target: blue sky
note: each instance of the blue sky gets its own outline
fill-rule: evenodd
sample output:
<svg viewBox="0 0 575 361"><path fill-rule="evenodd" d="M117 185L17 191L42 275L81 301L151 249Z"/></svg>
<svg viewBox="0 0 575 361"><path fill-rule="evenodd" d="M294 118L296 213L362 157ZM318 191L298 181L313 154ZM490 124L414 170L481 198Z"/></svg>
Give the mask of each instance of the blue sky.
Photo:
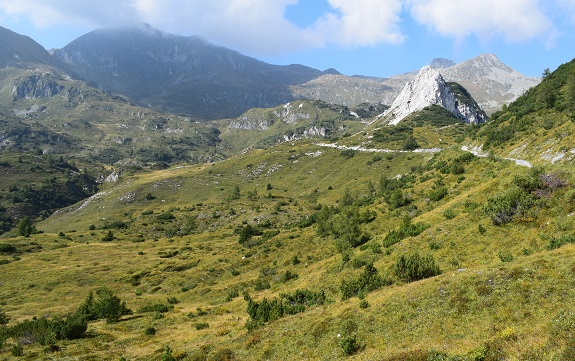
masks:
<svg viewBox="0 0 575 361"><path fill-rule="evenodd" d="M484 53L494 53L506 64L527 75L539 76L547 66L552 70L575 57L575 0L216 0L0 0L0 25L21 34L28 35L48 49L62 47L76 38L96 28L128 25L145 22L163 31L181 35L199 35L216 44L228 47L273 64L299 63L320 69L334 68L347 75L355 74L385 77L418 69L438 56L459 62Z"/></svg>

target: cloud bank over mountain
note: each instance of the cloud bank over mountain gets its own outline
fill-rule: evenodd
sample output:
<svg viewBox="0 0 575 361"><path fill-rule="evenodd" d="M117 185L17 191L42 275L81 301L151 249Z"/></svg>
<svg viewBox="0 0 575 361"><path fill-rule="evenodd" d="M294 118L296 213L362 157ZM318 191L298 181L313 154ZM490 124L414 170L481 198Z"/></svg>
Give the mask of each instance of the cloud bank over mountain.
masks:
<svg viewBox="0 0 575 361"><path fill-rule="evenodd" d="M126 1L108 0L87 0L80 2L73 0L19 0L0 0L0 21L4 18L25 16L37 26L47 28L57 24L80 24L93 27L117 26L145 22L170 32L186 35L200 34L213 42L255 54L271 55L289 51L319 48L330 45L345 47L359 47L383 44L400 44L407 39L406 23L413 22L426 27L433 32L458 41L471 37L484 41L494 37L501 37L510 42L519 42L537 39L550 45L562 31L555 26L554 17L559 16L575 20L575 0L545 1L541 0L388 0L383 2L378 0L326 0L325 9L310 25L300 26L286 17L286 9L291 6L310 6L303 0L139 0Z"/></svg>

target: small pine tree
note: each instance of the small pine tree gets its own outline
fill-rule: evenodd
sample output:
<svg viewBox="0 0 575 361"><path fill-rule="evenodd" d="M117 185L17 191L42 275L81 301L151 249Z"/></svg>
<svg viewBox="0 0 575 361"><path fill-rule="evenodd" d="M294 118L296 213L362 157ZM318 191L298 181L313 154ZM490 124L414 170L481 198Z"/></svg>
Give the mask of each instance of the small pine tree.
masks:
<svg viewBox="0 0 575 361"><path fill-rule="evenodd" d="M107 234L102 238L102 241L107 242L113 241L116 238L111 230L108 230Z"/></svg>
<svg viewBox="0 0 575 361"><path fill-rule="evenodd" d="M17 228L17 232L19 236L29 237L34 231L34 227L29 217L24 217L19 223Z"/></svg>
<svg viewBox="0 0 575 361"><path fill-rule="evenodd" d="M112 291L105 287L96 290L96 298L92 292L90 292L84 302L79 308L77 312L78 314L83 316L88 320L104 319L109 323L118 322L122 315L127 315L133 312L127 308L125 301L122 302L119 297L115 296Z"/></svg>

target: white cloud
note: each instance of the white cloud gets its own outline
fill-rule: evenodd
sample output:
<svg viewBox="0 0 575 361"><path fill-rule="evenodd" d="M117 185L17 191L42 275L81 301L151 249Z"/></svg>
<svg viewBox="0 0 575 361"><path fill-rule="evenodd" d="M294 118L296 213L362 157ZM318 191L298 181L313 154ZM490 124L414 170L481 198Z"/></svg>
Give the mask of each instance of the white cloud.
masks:
<svg viewBox="0 0 575 361"><path fill-rule="evenodd" d="M0 0L0 17L27 17L39 27L47 27L59 25L82 25L95 28L129 23L146 22L162 30L183 35L198 34L213 42L255 55L271 55L283 52L333 45L348 47L371 46L381 44L401 44L405 39L402 17L411 15L415 21L426 26L441 35L461 41L471 36L484 40L501 36L508 41L520 42L538 38L550 39L559 32L549 18L549 8L565 12L575 13L575 0L507 0L325 0L331 8L330 12L321 16L308 28L299 27L285 18L286 7L304 0L64 0Z"/></svg>
<svg viewBox="0 0 575 361"><path fill-rule="evenodd" d="M327 42L345 46L354 46L375 45L379 43L399 44L404 40L404 36L398 26L400 19L399 14L402 8L402 0L389 0L385 1L369 0L328 0L329 4L339 13L331 13L318 20L312 28Z"/></svg>
<svg viewBox="0 0 575 361"><path fill-rule="evenodd" d="M498 36L503 36L507 41L516 42L526 41L541 36L553 36L554 27L536 0L408 0L407 5L414 19L420 23L428 26L440 34L461 40L469 36L475 36L482 40L486 40Z"/></svg>

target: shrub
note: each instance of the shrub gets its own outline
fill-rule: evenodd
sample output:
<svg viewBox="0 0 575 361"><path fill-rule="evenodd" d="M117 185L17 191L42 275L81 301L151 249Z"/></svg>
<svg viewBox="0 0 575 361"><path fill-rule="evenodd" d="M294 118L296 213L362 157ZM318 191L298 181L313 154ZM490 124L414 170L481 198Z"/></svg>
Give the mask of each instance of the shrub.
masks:
<svg viewBox="0 0 575 361"><path fill-rule="evenodd" d="M344 355L349 356L354 354L358 352L362 348L355 335L351 336L344 337L339 341L339 345Z"/></svg>
<svg viewBox="0 0 575 361"><path fill-rule="evenodd" d="M361 309L365 309L369 307L369 302L366 300L364 299L360 301L359 306Z"/></svg>
<svg viewBox="0 0 575 361"><path fill-rule="evenodd" d="M251 241L254 236L258 236L262 234L260 230L255 227L250 225L251 224L246 224L238 230L237 231L239 234L239 243L248 247L254 245L256 245L249 241Z"/></svg>
<svg viewBox="0 0 575 361"><path fill-rule="evenodd" d="M158 312L163 313L170 311L170 307L166 305L162 304L151 304L142 307L138 310L138 314L139 313Z"/></svg>
<svg viewBox="0 0 575 361"><path fill-rule="evenodd" d="M341 295L344 300L354 296L371 292L385 285L389 285L391 283L379 275L378 270L371 264L367 264L364 269L364 270L356 279L342 280L340 287Z"/></svg>
<svg viewBox="0 0 575 361"><path fill-rule="evenodd" d="M390 231L386 236L383 241L383 247L389 247L408 237L414 237L418 235L426 229L429 228L429 225L422 222L412 223L410 217L404 217L398 229Z"/></svg>
<svg viewBox="0 0 575 361"><path fill-rule="evenodd" d="M32 223L29 217L24 217L19 223L17 229L17 234L21 236L28 237L35 231L35 228Z"/></svg>
<svg viewBox="0 0 575 361"><path fill-rule="evenodd" d="M503 262L509 262L513 261L514 258L512 254L508 250L506 251L499 251L498 254L499 259Z"/></svg>
<svg viewBox="0 0 575 361"><path fill-rule="evenodd" d="M260 291L272 288L269 282L265 280L260 280L258 279L255 284L255 287L254 287L256 291Z"/></svg>
<svg viewBox="0 0 575 361"><path fill-rule="evenodd" d="M448 193L448 191L446 187L440 187L438 188L433 190L428 194L428 198L432 201L438 201L444 198Z"/></svg>
<svg viewBox="0 0 575 361"><path fill-rule="evenodd" d="M284 283L294 279L296 279L298 278L298 274L290 272L288 269L284 274L282 274L279 281Z"/></svg>
<svg viewBox="0 0 575 361"><path fill-rule="evenodd" d="M196 330L201 330L209 328L209 324L207 323L196 323L194 326Z"/></svg>
<svg viewBox="0 0 575 361"><path fill-rule="evenodd" d="M80 307L78 311L79 314L85 316L87 320L92 320L103 319L110 323L118 322L121 316L132 314L132 310L126 307L126 301L121 301L119 297L115 296L112 291L105 287L96 290L96 298L92 292L90 292L84 302Z"/></svg>
<svg viewBox="0 0 575 361"><path fill-rule="evenodd" d="M111 230L107 230L109 231L103 236L101 240L104 242L109 242L113 241L116 237L115 237L113 232Z"/></svg>
<svg viewBox="0 0 575 361"><path fill-rule="evenodd" d="M256 302L246 293L244 293L244 298L248 303L247 311L250 317L246 324L246 328L252 329L267 322L272 321L287 315L293 315L305 311L305 306L320 305L326 303L326 297L324 291L315 292L307 290L297 290L292 294L283 294L271 300L264 298L260 302Z"/></svg>
<svg viewBox="0 0 575 361"><path fill-rule="evenodd" d="M12 346L12 351L11 349L12 356L19 357L24 355L23 347L22 344L19 343Z"/></svg>
<svg viewBox="0 0 575 361"><path fill-rule="evenodd" d="M478 224L478 231L481 235L485 234L486 230L486 229L482 224Z"/></svg>
<svg viewBox="0 0 575 361"><path fill-rule="evenodd" d="M157 215L155 219L161 222L174 220L176 217L170 212L165 212L167 213L162 213Z"/></svg>
<svg viewBox="0 0 575 361"><path fill-rule="evenodd" d="M343 149L345 150L341 150L340 155L345 158L349 159L355 156L357 151L352 149Z"/></svg>
<svg viewBox="0 0 575 361"><path fill-rule="evenodd" d="M157 331L154 327L147 327L144 332L145 335L155 335Z"/></svg>
<svg viewBox="0 0 575 361"><path fill-rule="evenodd" d="M436 264L434 258L430 255L423 257L419 255L420 254L416 252L409 255L400 255L394 267L394 273L402 282L411 282L434 276L441 274L440 268Z"/></svg>
<svg viewBox="0 0 575 361"><path fill-rule="evenodd" d="M6 315L7 314L3 311L0 311L0 325L6 325L10 319L10 317Z"/></svg>
<svg viewBox="0 0 575 361"><path fill-rule="evenodd" d="M533 196L519 187L513 187L508 190L494 197L489 198L483 208L484 212L491 217L492 221L495 225L501 225L510 222L514 217L523 215L527 210L533 206L534 202Z"/></svg>
<svg viewBox="0 0 575 361"><path fill-rule="evenodd" d="M557 249L558 248L568 243L575 243L575 236L565 235L557 238L553 237L550 238L547 246L545 247L549 250Z"/></svg>
<svg viewBox="0 0 575 361"><path fill-rule="evenodd" d="M448 209L443 212L443 216L448 220L450 220L456 217L456 216L455 212L451 209Z"/></svg>
<svg viewBox="0 0 575 361"><path fill-rule="evenodd" d="M12 244L0 243L0 253L14 253L18 250Z"/></svg>
<svg viewBox="0 0 575 361"><path fill-rule="evenodd" d="M164 351L161 358L161 361L176 361L176 359L173 355L172 349L167 345L164 347Z"/></svg>

